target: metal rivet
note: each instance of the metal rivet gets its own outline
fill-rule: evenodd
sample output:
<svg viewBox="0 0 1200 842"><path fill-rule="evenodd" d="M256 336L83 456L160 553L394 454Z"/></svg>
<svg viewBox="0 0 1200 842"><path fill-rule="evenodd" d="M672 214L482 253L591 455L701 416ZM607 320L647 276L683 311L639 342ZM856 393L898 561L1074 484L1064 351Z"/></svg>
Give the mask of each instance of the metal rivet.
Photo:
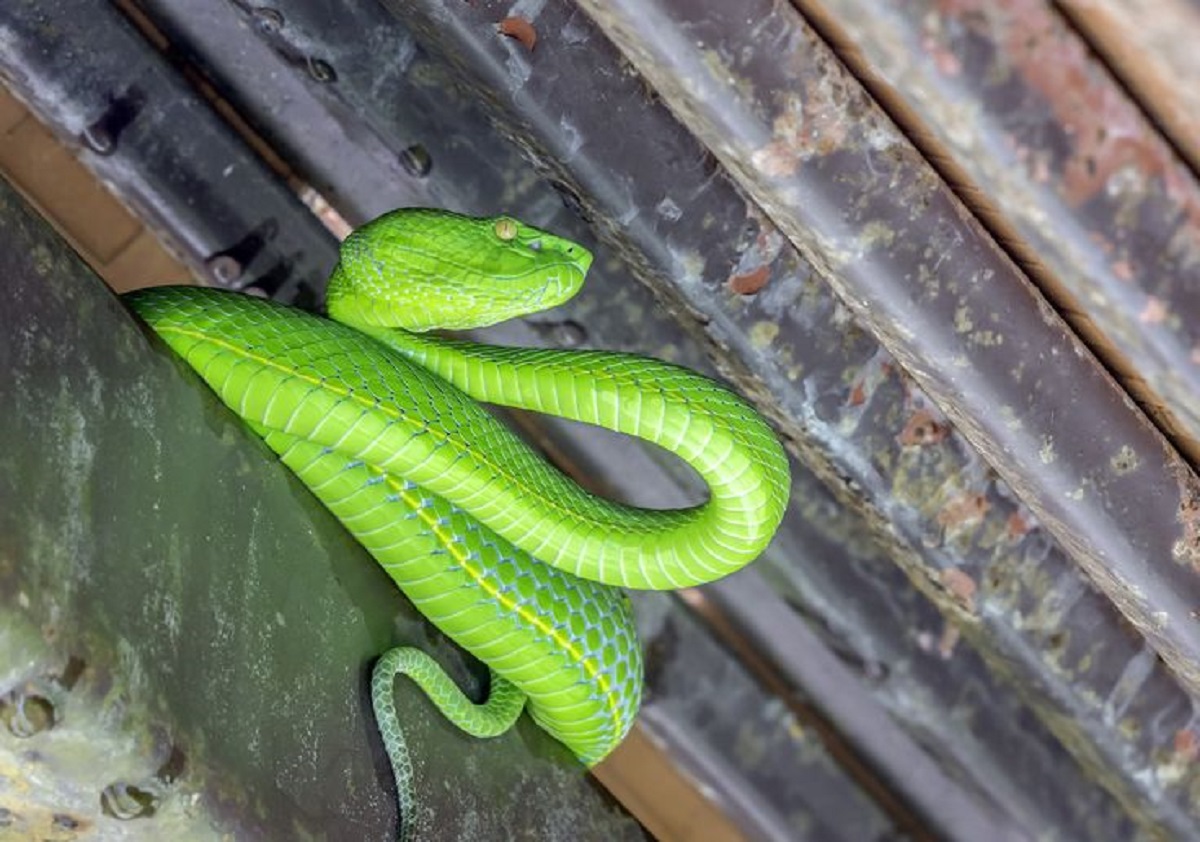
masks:
<svg viewBox="0 0 1200 842"><path fill-rule="evenodd" d="M206 262L206 266L212 274L215 280L224 285L232 285L242 276L244 268L236 259L227 254L220 254L211 258Z"/></svg>
<svg viewBox="0 0 1200 842"><path fill-rule="evenodd" d="M264 35L274 35L284 27L284 17L277 9L266 7L259 7L254 9L251 16L254 28Z"/></svg>
<svg viewBox="0 0 1200 842"><path fill-rule="evenodd" d="M310 57L307 60L307 66L310 77L316 81L322 83L331 83L335 81L337 77L334 68L327 62L321 59Z"/></svg>
<svg viewBox="0 0 1200 842"><path fill-rule="evenodd" d="M103 119L87 127L81 134L81 140L87 148L99 155L105 156L113 154L116 148L116 144L113 137L104 124Z"/></svg>
<svg viewBox="0 0 1200 842"><path fill-rule="evenodd" d="M430 173L432 166L432 158L422 144L414 144L401 151L399 155L399 160L402 166L409 175L419 178L424 178Z"/></svg>
<svg viewBox="0 0 1200 842"><path fill-rule="evenodd" d="M575 348L581 346L587 339L587 331L581 324L573 320L564 320L555 324L551 332L554 343L564 348Z"/></svg>
<svg viewBox="0 0 1200 842"><path fill-rule="evenodd" d="M127 820L152 816L156 811L158 800L155 794L131 784L117 782L106 787L100 794L101 805L103 813L119 820Z"/></svg>

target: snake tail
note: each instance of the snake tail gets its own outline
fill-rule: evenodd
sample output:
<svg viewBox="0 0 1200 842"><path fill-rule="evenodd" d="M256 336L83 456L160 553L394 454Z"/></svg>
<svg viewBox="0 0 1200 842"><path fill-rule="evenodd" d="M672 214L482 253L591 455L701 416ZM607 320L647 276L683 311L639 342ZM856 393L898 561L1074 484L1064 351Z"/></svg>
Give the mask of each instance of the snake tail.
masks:
<svg viewBox="0 0 1200 842"><path fill-rule="evenodd" d="M446 501L410 482L307 441L259 427L262 438L380 564L423 616L491 668L494 675L519 687L527 697L530 714L543 729L572 749L585 765L595 765L620 743L635 719L642 692L642 660L630 603L623 593L542 564ZM474 734L475 726L462 705L438 707L457 725Z"/></svg>
<svg viewBox="0 0 1200 842"><path fill-rule="evenodd" d="M493 671L487 700L482 705L471 702L431 656L421 650L410 647L397 647L380 657L372 671L371 686L372 705L378 729L392 767L397 787L400 822L399 839L403 842L414 838L413 821L416 806L414 769L395 702L394 683L397 677L406 676L412 679L445 717L470 735L481 738L500 736L514 725L526 703L526 696L519 688Z"/></svg>

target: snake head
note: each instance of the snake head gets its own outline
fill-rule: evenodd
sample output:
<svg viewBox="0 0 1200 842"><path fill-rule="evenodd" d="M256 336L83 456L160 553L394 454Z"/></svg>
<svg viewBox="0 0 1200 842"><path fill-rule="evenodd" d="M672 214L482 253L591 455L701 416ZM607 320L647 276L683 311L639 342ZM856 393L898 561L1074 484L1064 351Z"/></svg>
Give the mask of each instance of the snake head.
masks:
<svg viewBox="0 0 1200 842"><path fill-rule="evenodd" d="M547 309L567 301L580 290L593 255L581 245L507 217L475 218L434 209L403 209L390 212L355 230L342 244L339 262L331 277L326 301L329 314L340 321L367 326L398 327L416 331L481 327Z"/></svg>

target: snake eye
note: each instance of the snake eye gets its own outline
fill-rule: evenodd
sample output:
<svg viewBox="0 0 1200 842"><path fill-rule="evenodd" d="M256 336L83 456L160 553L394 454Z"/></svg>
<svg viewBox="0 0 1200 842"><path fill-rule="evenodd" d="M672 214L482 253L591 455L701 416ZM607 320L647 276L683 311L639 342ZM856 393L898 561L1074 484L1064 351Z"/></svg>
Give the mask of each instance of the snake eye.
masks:
<svg viewBox="0 0 1200 842"><path fill-rule="evenodd" d="M516 238L518 232L517 223L513 220L507 217L503 217L496 220L494 227L494 231L497 237L504 241L510 241Z"/></svg>

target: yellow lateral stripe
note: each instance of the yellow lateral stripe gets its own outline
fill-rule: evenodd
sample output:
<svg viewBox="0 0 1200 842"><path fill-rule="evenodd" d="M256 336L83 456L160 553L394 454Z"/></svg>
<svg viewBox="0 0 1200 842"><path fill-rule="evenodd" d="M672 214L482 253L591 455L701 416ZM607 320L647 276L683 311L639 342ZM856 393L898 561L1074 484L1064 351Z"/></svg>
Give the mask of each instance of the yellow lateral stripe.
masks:
<svg viewBox="0 0 1200 842"><path fill-rule="evenodd" d="M421 499L407 490L389 473L370 465L366 465L368 471L382 477L384 481L418 516L442 545L467 572L474 582L505 609L516 614L560 645L573 661L582 666L589 679L593 680L599 685L608 705L618 734L622 725L616 698L604 673L600 672L592 660L584 656L570 639L529 608L518 603L489 581L482 569L471 566L469 555L462 552L454 538L454 534L445 530L434 515L423 506Z"/></svg>
<svg viewBox="0 0 1200 842"><path fill-rule="evenodd" d="M518 481L515 475L505 470L504 466L491 460L487 453L474 450L468 445L452 437L447 431L429 425L393 406L389 406L358 396L352 389L345 387L340 388L323 379L302 373L267 357L260 356L222 339L211 336L201 331L175 326L154 326L155 331L160 334L173 333L213 344L236 356L262 365L357 403L365 409L378 410L399 422L405 422L441 441L458 448L460 452L471 451L474 457L512 484L524 488L525 484ZM588 518L584 512L568 508L551 497L542 496L541 501L548 508L554 509L565 518L595 526L604 524ZM441 378L432 372L428 372L433 376Z"/></svg>
<svg viewBox="0 0 1200 842"><path fill-rule="evenodd" d="M388 474L371 466L366 466L382 475L389 486L415 511L435 536L482 589L505 609L513 612L559 644L572 660L580 665L591 680L598 684L609 708L617 733L620 733L622 725L616 697L606 676L576 648L572 641L547 623L544 619L502 593L486 579L482 571L471 566L468 559L455 549L455 545L431 516ZM160 333L171 332L213 344L231 353L356 402L365 408L382 410L396 420L412 423L413 419L395 407L387 407L359 397L351 389L334 385L325 380L301 373L270 358L260 356L220 338L211 336L201 331L181 327L165 326L156 328ZM422 425L422 430L453 444L455 440L440 430ZM486 454L477 454L503 477L512 477L486 458ZM574 512L557 507L567 515Z"/></svg>
<svg viewBox="0 0 1200 842"><path fill-rule="evenodd" d="M352 401L367 409L378 410L398 421L406 421L426 432L430 433L446 442L453 443L453 439L443 431L425 425L403 412L397 407L392 407L360 397L350 387L339 387L322 378L306 374L278 362L272 358L261 356L230 342L197 330L172 326L155 327L159 333L173 333L210 343L244 359L258 363L267 368L273 369L289 377L298 379Z"/></svg>

